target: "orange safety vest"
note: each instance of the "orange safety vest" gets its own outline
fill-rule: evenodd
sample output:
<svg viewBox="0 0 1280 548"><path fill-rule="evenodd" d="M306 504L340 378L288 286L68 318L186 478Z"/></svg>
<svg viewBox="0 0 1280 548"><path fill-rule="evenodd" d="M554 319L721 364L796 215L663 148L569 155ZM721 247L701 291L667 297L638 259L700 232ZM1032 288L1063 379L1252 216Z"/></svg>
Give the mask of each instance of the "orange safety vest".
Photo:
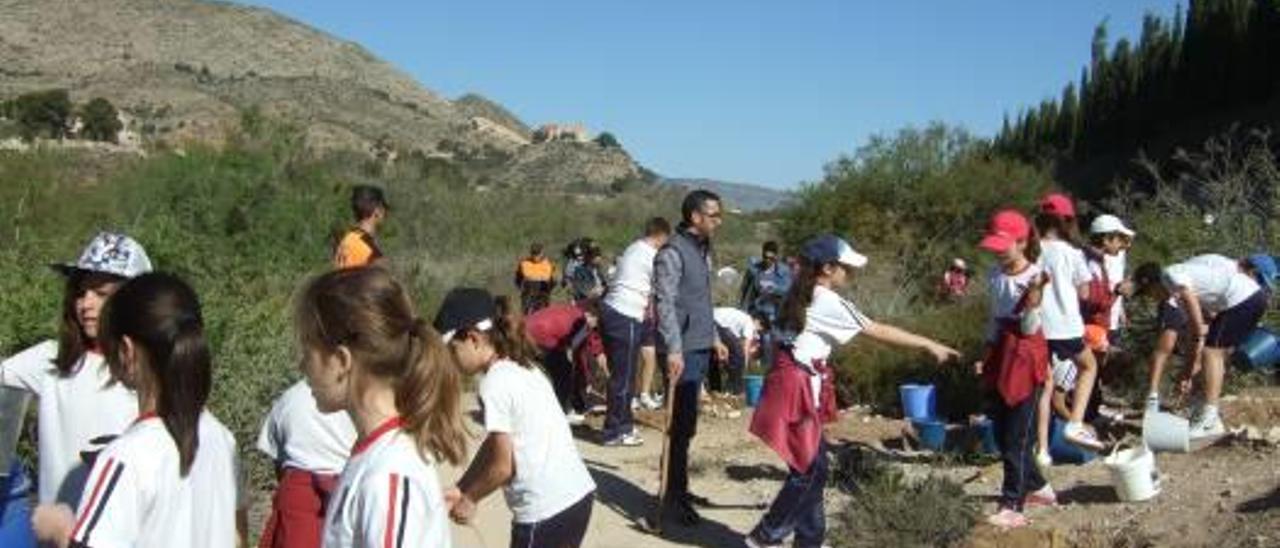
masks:
<svg viewBox="0 0 1280 548"><path fill-rule="evenodd" d="M530 257L521 261L519 265L519 273L522 280L526 282L549 282L554 279L555 267L554 263L545 258L539 261Z"/></svg>

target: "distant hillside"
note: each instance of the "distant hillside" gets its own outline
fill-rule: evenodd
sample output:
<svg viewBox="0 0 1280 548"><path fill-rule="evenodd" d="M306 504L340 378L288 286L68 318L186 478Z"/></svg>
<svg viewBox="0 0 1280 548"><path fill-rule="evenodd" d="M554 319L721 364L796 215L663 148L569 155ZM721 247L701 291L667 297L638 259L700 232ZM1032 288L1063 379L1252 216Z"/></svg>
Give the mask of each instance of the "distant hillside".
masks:
<svg viewBox="0 0 1280 548"><path fill-rule="evenodd" d="M593 146L528 146L529 127L501 106L473 94L451 102L357 45L264 9L194 0L0 0L0 99L49 88L68 88L77 103L99 96L109 99L128 117L129 127L151 143L180 144L185 141L220 142L239 124L241 111L252 106L304 128L307 147L319 150L349 149L369 151L389 149L398 158L414 153L451 161L469 181L511 185L607 187L619 181L639 178L639 169L624 151ZM530 163L539 167L531 172L516 167Z"/></svg>
<svg viewBox="0 0 1280 548"><path fill-rule="evenodd" d="M733 208L748 212L774 209L789 201L792 197L790 193L752 184L735 183L702 178L664 178L660 180L664 184L683 187L690 189L705 188L717 193Z"/></svg>

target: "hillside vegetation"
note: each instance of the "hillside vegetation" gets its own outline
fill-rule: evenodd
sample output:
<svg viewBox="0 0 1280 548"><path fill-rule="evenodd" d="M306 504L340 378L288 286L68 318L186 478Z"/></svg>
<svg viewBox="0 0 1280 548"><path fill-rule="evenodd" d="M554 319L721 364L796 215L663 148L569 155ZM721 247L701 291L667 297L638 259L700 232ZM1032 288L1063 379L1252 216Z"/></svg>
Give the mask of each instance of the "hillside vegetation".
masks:
<svg viewBox="0 0 1280 548"><path fill-rule="evenodd" d="M293 291L303 280L329 266L332 236L349 222L348 196L351 184L370 183L386 187L394 209L381 237L395 274L409 285L422 315L429 317L446 289L458 285L482 286L509 293L514 262L533 240L554 248L585 234L599 239L608 253L616 253L637 234L646 218L658 214L677 219L680 194L657 187L609 197L583 197L502 190L473 191L444 174L410 162L377 171L351 155L311 156L301 145L299 130L250 115L244 125L252 131L235 135L223 149L200 147L142 158L53 150L30 153L0 152L0 218L7 219L0 237L0 356L55 335L62 285L48 263L72 260L95 230L122 230L143 242L158 269L174 272L191 281L203 299L215 360L214 411L234 430L246 456L271 400L298 375L287 311ZM729 218L719 251L721 261L741 262L745 257L753 227L738 218ZM270 469L253 454L255 480L266 481Z"/></svg>

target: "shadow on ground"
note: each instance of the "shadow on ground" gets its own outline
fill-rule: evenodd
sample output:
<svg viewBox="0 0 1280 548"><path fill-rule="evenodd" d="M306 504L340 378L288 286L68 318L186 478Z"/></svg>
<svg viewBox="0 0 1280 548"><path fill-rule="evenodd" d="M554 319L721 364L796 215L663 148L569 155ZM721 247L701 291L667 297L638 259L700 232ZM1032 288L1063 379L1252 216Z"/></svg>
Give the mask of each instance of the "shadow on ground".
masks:
<svg viewBox="0 0 1280 548"><path fill-rule="evenodd" d="M788 472L777 466L766 464L754 464L752 465L730 465L725 467L724 472L727 477L734 481L742 481L765 480L782 482L786 477Z"/></svg>
<svg viewBox="0 0 1280 548"><path fill-rule="evenodd" d="M634 530L648 532L647 522L654 516L657 503L655 495L641 489L623 477L593 463L588 467L597 486L596 497L599 502L628 521ZM667 519L661 537L665 541L681 545L715 547L742 546L742 535L719 522L715 521L715 509L700 510L702 523L694 527L686 527L675 524L672 519Z"/></svg>
<svg viewBox="0 0 1280 548"><path fill-rule="evenodd" d="M1058 491L1057 496L1059 503L1066 504L1110 504L1120 502L1113 487L1100 485L1079 485L1066 490Z"/></svg>
<svg viewBox="0 0 1280 548"><path fill-rule="evenodd" d="M1280 508L1280 487L1278 487L1270 493L1242 503L1237 506L1237 511L1244 513L1261 513Z"/></svg>

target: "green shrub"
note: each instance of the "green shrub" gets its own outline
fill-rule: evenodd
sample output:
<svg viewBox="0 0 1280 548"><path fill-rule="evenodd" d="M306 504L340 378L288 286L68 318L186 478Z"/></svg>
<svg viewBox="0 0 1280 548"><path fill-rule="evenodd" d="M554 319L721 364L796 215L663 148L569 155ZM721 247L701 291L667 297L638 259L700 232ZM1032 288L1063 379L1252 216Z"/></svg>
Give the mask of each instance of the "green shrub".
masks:
<svg viewBox="0 0 1280 548"><path fill-rule="evenodd" d="M855 494L834 514L832 532L828 537L836 547L851 548L892 546L897 547L932 547L957 545L965 539L977 521L979 509L975 501L966 496L962 485L942 477L930 476L916 482L907 482L901 472L886 466L877 466L859 477Z"/></svg>
<svg viewBox="0 0 1280 548"><path fill-rule="evenodd" d="M81 135L86 138L97 141L116 142L119 131L124 127L119 119L117 109L107 100L100 97L92 99L81 108L81 120L83 124Z"/></svg>
<svg viewBox="0 0 1280 548"><path fill-rule="evenodd" d="M62 138L68 129L73 106L66 89L56 89L29 93L19 96L11 108L20 126L22 135L27 141L37 137Z"/></svg>

